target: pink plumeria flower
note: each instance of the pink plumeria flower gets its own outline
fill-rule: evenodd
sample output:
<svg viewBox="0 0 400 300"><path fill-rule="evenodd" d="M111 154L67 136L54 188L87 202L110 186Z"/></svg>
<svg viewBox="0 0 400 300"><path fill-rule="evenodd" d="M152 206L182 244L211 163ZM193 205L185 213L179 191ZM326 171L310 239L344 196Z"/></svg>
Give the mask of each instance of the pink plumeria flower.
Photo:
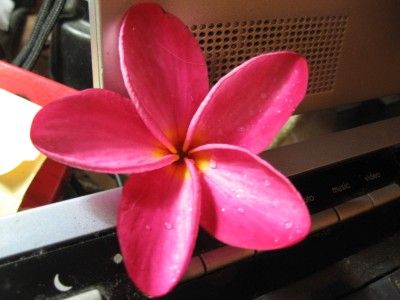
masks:
<svg viewBox="0 0 400 300"><path fill-rule="evenodd" d="M147 295L156 296L164 295L178 283L189 263L200 225L218 240L233 246L261 250L276 249L289 246L302 240L309 232L310 218L306 205L289 180L256 155L268 146L305 95L308 75L307 64L303 57L290 51L260 55L234 69L209 90L207 68L202 52L192 34L181 21L155 4L140 4L130 8L122 22L119 39L119 52L122 72L129 99L110 91L95 89L86 90L48 105L37 114L32 126L31 137L37 147L49 157L74 167L101 172L118 173L134 173L125 184L118 216L117 233L126 268L137 287Z"/></svg>

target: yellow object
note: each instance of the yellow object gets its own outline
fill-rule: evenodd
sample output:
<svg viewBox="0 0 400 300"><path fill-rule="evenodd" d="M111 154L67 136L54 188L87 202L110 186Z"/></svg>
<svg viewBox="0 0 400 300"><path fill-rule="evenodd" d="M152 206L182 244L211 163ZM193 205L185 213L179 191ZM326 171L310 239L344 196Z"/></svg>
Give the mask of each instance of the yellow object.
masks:
<svg viewBox="0 0 400 300"><path fill-rule="evenodd" d="M25 99L0 88L0 192L0 217L17 211L25 193L42 164L45 159L33 145L30 139L30 129L32 121L36 113L40 110L40 106Z"/></svg>

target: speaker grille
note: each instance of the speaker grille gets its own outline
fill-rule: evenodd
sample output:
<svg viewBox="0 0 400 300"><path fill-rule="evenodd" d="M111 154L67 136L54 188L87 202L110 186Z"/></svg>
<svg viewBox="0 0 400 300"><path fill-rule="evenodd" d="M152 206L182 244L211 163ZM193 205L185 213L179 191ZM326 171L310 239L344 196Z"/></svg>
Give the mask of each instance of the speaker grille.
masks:
<svg viewBox="0 0 400 300"><path fill-rule="evenodd" d="M273 19L238 21L220 23L198 24L192 25L191 29L205 54L209 70L211 84L215 84L218 79L246 60L262 53L283 50L292 50L302 54L307 58L310 70L310 76L308 90L308 94L314 94L332 91L334 87L338 63L347 24L347 16L319 16L315 17L281 18Z"/></svg>

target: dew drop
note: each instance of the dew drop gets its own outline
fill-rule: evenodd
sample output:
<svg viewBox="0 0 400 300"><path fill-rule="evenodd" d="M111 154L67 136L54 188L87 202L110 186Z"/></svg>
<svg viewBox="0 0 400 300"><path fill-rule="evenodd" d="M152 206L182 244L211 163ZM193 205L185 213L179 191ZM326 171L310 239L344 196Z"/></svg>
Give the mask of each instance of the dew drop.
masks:
<svg viewBox="0 0 400 300"><path fill-rule="evenodd" d="M171 277L171 282L174 283L178 281L178 278L176 277Z"/></svg>
<svg viewBox="0 0 400 300"><path fill-rule="evenodd" d="M239 207L238 209L237 207L237 211L240 213L244 213L245 210L243 208Z"/></svg>
<svg viewBox="0 0 400 300"><path fill-rule="evenodd" d="M277 243L281 240L277 237L274 238L274 243Z"/></svg>
<svg viewBox="0 0 400 300"><path fill-rule="evenodd" d="M281 110L277 110L277 114L280 114L281 112Z"/></svg>
<svg viewBox="0 0 400 300"><path fill-rule="evenodd" d="M151 226L147 225L145 225L145 229L148 231L151 231Z"/></svg>
<svg viewBox="0 0 400 300"><path fill-rule="evenodd" d="M293 235L289 235L288 239L290 240L288 241L292 241L294 239Z"/></svg>
<svg viewBox="0 0 400 300"><path fill-rule="evenodd" d="M215 160L211 159L210 159L209 163L209 167L213 169L216 169L217 168L217 164Z"/></svg>
<svg viewBox="0 0 400 300"><path fill-rule="evenodd" d="M267 94L265 93L261 93L261 97L262 99L266 99L267 98Z"/></svg>
<svg viewBox="0 0 400 300"><path fill-rule="evenodd" d="M236 192L235 197L237 198L241 198L242 196L243 190L241 189L237 189Z"/></svg>
<svg viewBox="0 0 400 300"><path fill-rule="evenodd" d="M168 222L164 222L164 226L167 230L171 230L173 228L172 224Z"/></svg>
<svg viewBox="0 0 400 300"><path fill-rule="evenodd" d="M177 265L173 265L169 267L170 271L171 271L175 273L179 273L179 269Z"/></svg>
<svg viewBox="0 0 400 300"><path fill-rule="evenodd" d="M119 264L122 263L123 259L122 255L119 253L118 253L113 256L113 260L115 264Z"/></svg>
<svg viewBox="0 0 400 300"><path fill-rule="evenodd" d="M241 126L241 127L238 128L238 130L241 134L242 133L245 131L245 128Z"/></svg>
<svg viewBox="0 0 400 300"><path fill-rule="evenodd" d="M221 207L221 211L223 214L226 210L227 209L223 207L222 209Z"/></svg>
<svg viewBox="0 0 400 300"><path fill-rule="evenodd" d="M270 186L271 183L270 182L267 178L264 182L265 187L266 186Z"/></svg>
<svg viewBox="0 0 400 300"><path fill-rule="evenodd" d="M292 228L293 224L292 222L286 222L284 225L285 228L288 229Z"/></svg>

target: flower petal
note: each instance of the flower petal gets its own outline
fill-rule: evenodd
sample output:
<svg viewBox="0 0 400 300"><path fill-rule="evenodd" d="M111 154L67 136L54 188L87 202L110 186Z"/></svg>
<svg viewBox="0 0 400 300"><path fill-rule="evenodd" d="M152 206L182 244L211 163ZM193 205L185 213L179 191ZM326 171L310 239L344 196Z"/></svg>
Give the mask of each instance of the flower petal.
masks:
<svg viewBox="0 0 400 300"><path fill-rule="evenodd" d="M129 94L134 101L138 111L145 123L160 140L168 140L175 146L183 143L190 120L209 89L207 69L203 55L193 35L179 19L172 15L167 13L157 4L144 3L136 5L129 9L123 21L119 39L121 67L125 84Z"/></svg>
<svg viewBox="0 0 400 300"><path fill-rule="evenodd" d="M23 202L24 197L36 175L41 167L46 158L42 155L39 155L35 160L31 161L25 161L20 164L14 169L6 174L0 174L0 218L7 215L12 214L17 212Z"/></svg>
<svg viewBox="0 0 400 300"><path fill-rule="evenodd" d="M51 158L74 167L101 172L122 173L140 172L160 168L177 160L177 155L170 155L160 142L155 139L145 126L136 112L132 102L113 92L104 90L90 89L48 104L36 116L31 127L31 139L38 149Z"/></svg>
<svg viewBox="0 0 400 300"><path fill-rule="evenodd" d="M202 190L202 206L201 225L209 232L223 242L238 247L263 250L277 249L288 246L300 241L308 234L310 227L310 217L306 206L300 195L287 179L267 163L248 151L235 146L217 144L201 146L191 152L191 156L195 161L201 174L200 179Z"/></svg>
<svg viewBox="0 0 400 300"><path fill-rule="evenodd" d="M221 79L211 90L195 115L190 125L185 143L186 149L208 143L222 143L238 145L256 153L263 151L269 145L303 98L306 92L308 77L308 70L306 60L298 54L290 52L277 52L257 56L236 68Z"/></svg>
<svg viewBox="0 0 400 300"><path fill-rule="evenodd" d="M174 287L183 275L190 261L198 230L200 213L199 186L196 170L192 162L187 159L186 164L176 164L154 171L131 176L125 186L118 217L118 236L127 271L131 278L139 289L147 295L156 296L164 295Z"/></svg>

